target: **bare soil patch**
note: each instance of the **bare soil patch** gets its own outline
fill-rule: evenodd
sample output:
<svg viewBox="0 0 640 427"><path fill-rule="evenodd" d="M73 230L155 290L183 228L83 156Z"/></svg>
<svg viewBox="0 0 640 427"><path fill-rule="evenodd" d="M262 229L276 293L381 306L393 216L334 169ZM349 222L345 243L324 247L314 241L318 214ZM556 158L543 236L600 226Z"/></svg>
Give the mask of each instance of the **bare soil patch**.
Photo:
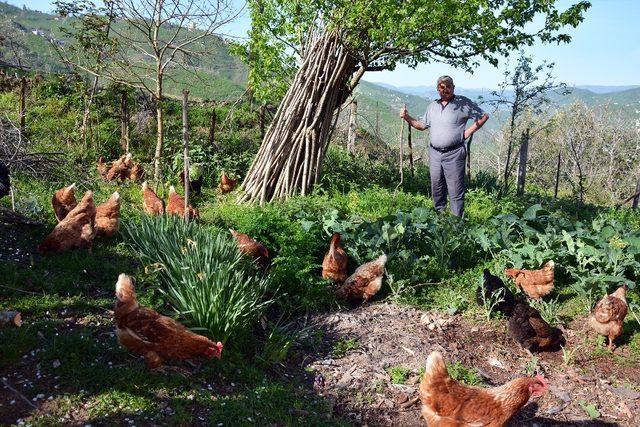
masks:
<svg viewBox="0 0 640 427"><path fill-rule="evenodd" d="M435 312L426 312L389 303L369 304L353 310L317 315L300 324L310 332L308 336L322 337L321 342L310 339L303 362L307 371L315 375L314 387L317 392L332 402L335 410L358 424L404 426L425 425L420 418L420 402L416 401L420 370L431 350L441 350L449 363L461 362L466 368L474 368L488 386L499 385L516 377L529 374L534 370L544 375L551 383L551 392L525 406L513 421L513 425L547 426L560 425L609 425L640 426L640 367L635 363L624 363L631 350L623 344L613 355L601 350L594 351L596 344L592 333L584 328L584 321L578 321L565 330L568 350L575 350L572 362L564 364L561 350L536 354L534 358L507 336L507 321L475 322L458 315L453 316ZM404 382L395 385L390 373L396 371L395 382L401 382L397 380L399 367L407 368ZM338 350L348 339L353 346L342 357ZM586 411L590 404L601 413L598 418L592 418Z"/></svg>

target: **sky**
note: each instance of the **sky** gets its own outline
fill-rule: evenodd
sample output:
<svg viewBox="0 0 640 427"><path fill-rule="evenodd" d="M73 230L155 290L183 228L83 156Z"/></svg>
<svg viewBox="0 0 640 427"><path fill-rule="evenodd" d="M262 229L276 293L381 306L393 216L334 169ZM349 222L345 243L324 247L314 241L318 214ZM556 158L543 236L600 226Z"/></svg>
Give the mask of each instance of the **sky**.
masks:
<svg viewBox="0 0 640 427"><path fill-rule="evenodd" d="M606 86L629 85L640 85L640 26L636 20L640 15L640 0L591 0L592 6L586 13L584 22L574 29L569 27L564 31L573 37L570 44L550 45L537 44L524 51L533 57L535 66L545 60L555 63L554 74L557 80L572 85L602 85ZM441 64L420 64L415 70L399 64L395 71L367 72L363 78L368 81L386 83L398 86L433 86L438 76L446 74L453 77L457 86L467 88L496 88L502 80L506 59L501 59L498 69L487 63L482 63L472 74ZM235 23L223 29L226 35L241 37L245 35L250 23L247 13L243 13ZM25 4L31 9L50 12L54 9L53 0L9 0L10 4L21 6ZM558 6L562 9L575 2L570 0L560 0ZM512 62L516 62L514 53ZM240 0L236 4L243 4Z"/></svg>

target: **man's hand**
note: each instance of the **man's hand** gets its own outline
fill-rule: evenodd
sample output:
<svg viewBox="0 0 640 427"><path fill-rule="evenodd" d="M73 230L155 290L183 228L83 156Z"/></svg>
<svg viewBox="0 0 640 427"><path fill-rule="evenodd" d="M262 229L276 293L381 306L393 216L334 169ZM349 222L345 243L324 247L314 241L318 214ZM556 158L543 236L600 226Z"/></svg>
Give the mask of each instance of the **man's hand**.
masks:
<svg viewBox="0 0 640 427"><path fill-rule="evenodd" d="M406 105L406 104L401 108L400 112L400 116L403 120L407 120L408 117L410 117L407 110Z"/></svg>

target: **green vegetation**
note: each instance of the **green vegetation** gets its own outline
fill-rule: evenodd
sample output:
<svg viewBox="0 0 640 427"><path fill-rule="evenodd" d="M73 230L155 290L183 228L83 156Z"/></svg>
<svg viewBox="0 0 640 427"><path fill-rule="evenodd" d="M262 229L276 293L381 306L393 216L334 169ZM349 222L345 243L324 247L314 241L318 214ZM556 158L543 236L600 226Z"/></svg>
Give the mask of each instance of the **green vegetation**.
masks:
<svg viewBox="0 0 640 427"><path fill-rule="evenodd" d="M481 378L478 374L475 369L471 368L467 368L458 361L455 362L447 367L450 375L454 380L459 381L467 385L474 386L481 385L483 382Z"/></svg>
<svg viewBox="0 0 640 427"><path fill-rule="evenodd" d="M345 356L349 350L354 350L359 348L359 343L356 339L352 338L347 339L341 338L335 342L332 350L331 355L334 358L340 358Z"/></svg>
<svg viewBox="0 0 640 427"><path fill-rule="evenodd" d="M387 371L390 375L392 384L404 384L408 377L410 373L410 369L403 366L397 365L399 366L394 366L387 369Z"/></svg>

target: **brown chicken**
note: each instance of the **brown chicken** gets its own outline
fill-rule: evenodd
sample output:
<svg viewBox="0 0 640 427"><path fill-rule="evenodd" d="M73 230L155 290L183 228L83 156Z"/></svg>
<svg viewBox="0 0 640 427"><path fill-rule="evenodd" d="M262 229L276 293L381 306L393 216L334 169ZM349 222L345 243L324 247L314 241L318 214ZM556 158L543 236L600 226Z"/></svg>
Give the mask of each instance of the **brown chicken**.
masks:
<svg viewBox="0 0 640 427"><path fill-rule="evenodd" d="M225 194L230 192L236 187L237 183L237 179L232 179L227 176L225 172L222 172L222 173L219 185L219 189L222 194Z"/></svg>
<svg viewBox="0 0 640 427"><path fill-rule="evenodd" d="M42 253L49 252L62 252L72 248L81 247L87 247L91 249L95 235L95 229L94 224L96 213L96 209L94 204L92 191L87 191L78 205L73 209L69 213L62 221L58 223L51 233L45 239L42 244L38 246L38 251Z"/></svg>
<svg viewBox="0 0 640 427"><path fill-rule="evenodd" d="M63 220L68 214L72 209L76 207L77 203L75 196L75 183L67 187L62 188L57 191L52 198L52 206L56 217L59 222Z"/></svg>
<svg viewBox="0 0 640 427"><path fill-rule="evenodd" d="M236 240L240 252L245 254L254 259L254 261L264 269L268 268L270 263L269 252L266 247L246 234L238 232L232 229L230 229L231 234Z"/></svg>
<svg viewBox="0 0 640 427"><path fill-rule="evenodd" d="M326 278L338 283L342 283L347 279L348 265L348 257L340 244L341 235L338 233L334 233L332 237L329 249L324 258L322 265L322 276L325 280Z"/></svg>
<svg viewBox="0 0 640 427"><path fill-rule="evenodd" d="M142 183L143 199L143 205L145 212L153 216L158 215L164 214L164 203L148 185L146 181Z"/></svg>
<svg viewBox="0 0 640 427"><path fill-rule="evenodd" d="M113 163L111 167L107 173L106 178L108 181L112 181L116 179L122 180L122 181L128 178L130 173L131 157L132 157L131 152L127 154L122 156L117 160Z"/></svg>
<svg viewBox="0 0 640 427"><path fill-rule="evenodd" d="M143 178L145 173L143 168L141 167L139 163L135 163L132 167L129 172L129 179L135 182L139 181Z"/></svg>
<svg viewBox="0 0 640 427"><path fill-rule="evenodd" d="M105 158L102 156L100 156L97 163L97 169L100 175L105 180L109 169L106 163L105 162Z"/></svg>
<svg viewBox="0 0 640 427"><path fill-rule="evenodd" d="M548 389L548 383L542 376L517 378L501 386L492 388L486 388L471 387L460 384L450 377L441 354L435 350L429 356L427 361L424 375L419 387L419 394L422 405L421 413L428 426L449 427L477 426L492 427L504 426L531 398L543 395Z"/></svg>
<svg viewBox="0 0 640 427"><path fill-rule="evenodd" d="M118 192L114 192L110 198L103 204L97 206L96 211L95 221L96 235L103 237L111 237L115 235L119 228L120 218L120 210L121 200Z"/></svg>
<svg viewBox="0 0 640 427"><path fill-rule="evenodd" d="M597 304L589 319L589 323L590 327L600 334L608 337L609 343L608 347L611 352L615 349L613 341L622 334L624 318L626 317L628 310L626 298L627 285L623 285L616 290L613 294L604 296Z"/></svg>
<svg viewBox="0 0 640 427"><path fill-rule="evenodd" d="M375 260L364 264L358 267L352 275L347 278L342 286L338 289L337 294L339 297L347 300L352 303L366 302L376 294L381 289L387 258L385 253Z"/></svg>
<svg viewBox="0 0 640 427"><path fill-rule="evenodd" d="M168 317L161 315L150 309L138 305L133 279L124 273L119 275L116 285L116 304L114 314L118 342L132 352L144 356L148 368L153 369L160 368L167 359L191 359L199 356L214 357L220 358L223 347L221 342L216 343L205 337L191 332L183 325Z"/></svg>
<svg viewBox="0 0 640 427"><path fill-rule="evenodd" d="M554 262L551 260L544 264L542 268L538 270L506 269L505 274L513 279L516 285L519 287L531 298L537 299L550 293L554 287Z"/></svg>
<svg viewBox="0 0 640 427"><path fill-rule="evenodd" d="M184 198L177 193L174 186L171 186L170 188L167 205L166 206L166 212L171 215L176 215L184 218L184 212L185 202ZM191 205L188 206L190 220L199 218L199 211Z"/></svg>
<svg viewBox="0 0 640 427"><path fill-rule="evenodd" d="M551 348L563 343L564 339L561 331L557 328L552 327L543 319L538 311L534 308L523 302L517 303L510 318L508 330L511 337L529 351L538 351Z"/></svg>

